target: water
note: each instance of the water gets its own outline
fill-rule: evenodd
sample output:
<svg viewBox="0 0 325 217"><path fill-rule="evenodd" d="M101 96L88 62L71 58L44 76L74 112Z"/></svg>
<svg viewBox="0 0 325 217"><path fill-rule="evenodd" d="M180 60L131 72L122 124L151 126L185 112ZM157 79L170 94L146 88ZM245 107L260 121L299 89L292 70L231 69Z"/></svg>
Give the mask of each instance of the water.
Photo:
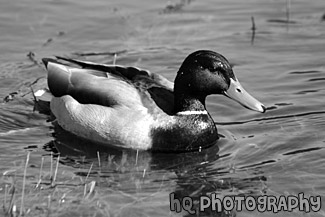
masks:
<svg viewBox="0 0 325 217"><path fill-rule="evenodd" d="M67 194L66 207L51 215L92 215L100 210L99 216L106 216L103 209L111 215L130 216L150 216L181 215L169 211L169 194L173 192L179 197L190 196L197 198L202 195L216 192L223 195L233 194L258 195L297 195L301 192L308 196L322 196L322 207L320 212L280 212L281 216L323 216L325 211L324 197L325 159L324 83L325 77L324 53L325 23L322 19L325 4L323 0L305 1L291 1L289 23L286 23L286 1L189 1L171 2L163 1L132 3L125 1L33 1L1 1L0 16L0 45L1 49L0 64L0 98L5 98L10 92L13 99L0 105L0 167L3 174L0 185L2 199L7 185L14 176L19 185L23 172L23 165L28 151L32 151L28 172L30 182L37 182L42 156L44 156L44 170L49 171L50 151L59 151L61 155L58 178L66 184L62 188L68 188L67 192L58 190L57 197ZM199 153L172 155L129 152L122 154L118 151L92 146L63 131L48 121L48 116L35 111L30 86L37 80L35 88L44 84L45 71L40 63L40 58L56 55L67 55L98 62L112 63L113 59L111 55L79 56L92 52L107 52L126 51L118 55L117 63L138 66L163 75L172 81L183 59L191 52L200 49L210 49L222 53L234 66L234 71L244 87L253 95L267 106L268 110L265 114L259 114L245 109L222 96L208 96L207 106L218 127L219 132L223 137L216 146ZM93 166L88 180L96 180L96 196L92 201L78 206L78 212L68 208L77 206L69 196L84 192L82 187L66 187L86 177L92 162ZM244 211L237 212L237 216L273 216L272 212L263 213ZM256 31L253 39L251 16L255 19ZM38 213L36 208L30 205L32 213ZM98 165L97 150L102 164ZM48 197L40 194L40 201ZM115 159L108 160L113 153ZM206 211L206 215L217 214ZM31 51L33 55L27 56Z"/></svg>

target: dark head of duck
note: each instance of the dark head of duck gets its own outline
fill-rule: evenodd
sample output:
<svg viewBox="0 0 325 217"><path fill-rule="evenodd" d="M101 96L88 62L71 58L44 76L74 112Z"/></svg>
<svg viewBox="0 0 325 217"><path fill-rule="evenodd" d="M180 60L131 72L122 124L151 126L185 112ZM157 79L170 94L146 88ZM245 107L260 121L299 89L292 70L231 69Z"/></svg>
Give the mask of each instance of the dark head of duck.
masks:
<svg viewBox="0 0 325 217"><path fill-rule="evenodd" d="M205 99L207 95L214 94L222 94L232 99L248 109L264 113L266 109L262 103L261 103L253 97L243 88L234 74L231 66L225 57L215 52L206 50L200 50L189 55L184 61L179 70L175 79L174 93L175 97L175 112L186 111L196 111L205 110Z"/></svg>
<svg viewBox="0 0 325 217"><path fill-rule="evenodd" d="M230 78L236 80L235 76L229 63L226 58L216 52L201 50L202 51L197 51L189 55L184 61L179 70L175 79L174 93L175 95L175 108L176 112L183 111L188 111L205 110L205 99L207 95L214 94L223 94L223 92L227 90L230 84Z"/></svg>
<svg viewBox="0 0 325 217"><path fill-rule="evenodd" d="M167 127L160 131L156 131L155 138L162 141L163 140L158 138L164 138L164 143L171 144L176 143L178 147L172 147L176 150L199 150L202 148L206 148L216 143L219 137L217 129L212 118L205 110L205 100L208 95L213 94L222 94L236 101L245 107L249 109L261 112L265 112L265 107L257 100L253 97L241 86L232 69L228 61L224 56L212 51L200 50L191 54L185 59L178 72L174 84L174 111L177 116L178 124L172 127Z"/></svg>

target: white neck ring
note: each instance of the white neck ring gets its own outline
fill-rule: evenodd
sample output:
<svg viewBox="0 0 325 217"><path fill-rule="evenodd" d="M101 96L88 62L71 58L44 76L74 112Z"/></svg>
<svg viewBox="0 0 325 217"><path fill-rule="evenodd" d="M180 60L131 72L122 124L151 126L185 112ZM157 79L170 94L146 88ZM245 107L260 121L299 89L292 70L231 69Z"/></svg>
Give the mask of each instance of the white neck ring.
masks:
<svg viewBox="0 0 325 217"><path fill-rule="evenodd" d="M182 111L175 113L178 115L206 115L209 113L205 110L195 111L187 110L189 111Z"/></svg>

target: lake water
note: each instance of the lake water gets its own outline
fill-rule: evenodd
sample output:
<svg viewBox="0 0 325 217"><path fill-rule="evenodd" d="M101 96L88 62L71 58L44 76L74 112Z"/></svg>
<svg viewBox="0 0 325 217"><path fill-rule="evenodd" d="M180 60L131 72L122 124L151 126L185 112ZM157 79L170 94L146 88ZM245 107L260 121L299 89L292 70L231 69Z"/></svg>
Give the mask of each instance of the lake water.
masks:
<svg viewBox="0 0 325 217"><path fill-rule="evenodd" d="M296 209L291 212L280 211L278 216L325 216L325 62L325 0L301 1L250 0L246 1L143 1L139 2L117 1L82 1L60 0L8 1L0 0L0 98L9 102L0 104L0 196L7 208L9 203L10 187L15 186L17 190L13 202L20 206L23 174L27 153L31 152L26 175L27 180L25 206L27 216L72 216L189 216L186 211L179 213L170 211L169 195L173 192L178 199L189 195L195 200L192 209L197 212L196 216L275 216L273 212L262 212L245 210L219 213L209 210L198 212L198 200L200 196L216 193L223 196L232 195L243 195L257 197L261 195L286 196L304 193L304 197L321 196L320 211L302 212ZM181 63L188 54L199 49L208 49L216 51L227 57L234 66L234 71L244 87L269 109L263 114L248 110L222 96L210 96L207 100L207 108L215 121L222 138L217 145L199 153L171 154L152 154L145 152L120 151L96 146L73 136L51 123L48 115L35 111L30 87L37 88L43 85L46 74L40 59L57 55L63 55L101 63L112 63L114 57L108 53L121 52L117 57L117 64L137 66L163 75L172 81ZM51 153L54 153L54 163L57 159L56 152L60 153L57 176L57 182L62 183L53 188L47 186L50 174ZM96 182L95 191L88 197L83 197L85 186L79 183L91 183ZM32 188L37 182L41 166L44 177L43 190L39 191ZM256 31L252 32L252 17L254 17Z"/></svg>

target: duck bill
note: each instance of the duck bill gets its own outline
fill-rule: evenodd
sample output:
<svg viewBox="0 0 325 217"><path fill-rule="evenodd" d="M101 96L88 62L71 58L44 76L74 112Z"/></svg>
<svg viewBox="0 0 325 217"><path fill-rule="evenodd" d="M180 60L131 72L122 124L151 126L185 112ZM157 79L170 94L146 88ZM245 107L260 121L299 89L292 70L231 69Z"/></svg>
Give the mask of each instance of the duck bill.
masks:
<svg viewBox="0 0 325 217"><path fill-rule="evenodd" d="M227 91L224 91L224 95L232 99L240 104L245 107L249 109L263 113L264 113L266 109L264 105L248 93L241 85L238 80L235 80L231 78L230 85Z"/></svg>

